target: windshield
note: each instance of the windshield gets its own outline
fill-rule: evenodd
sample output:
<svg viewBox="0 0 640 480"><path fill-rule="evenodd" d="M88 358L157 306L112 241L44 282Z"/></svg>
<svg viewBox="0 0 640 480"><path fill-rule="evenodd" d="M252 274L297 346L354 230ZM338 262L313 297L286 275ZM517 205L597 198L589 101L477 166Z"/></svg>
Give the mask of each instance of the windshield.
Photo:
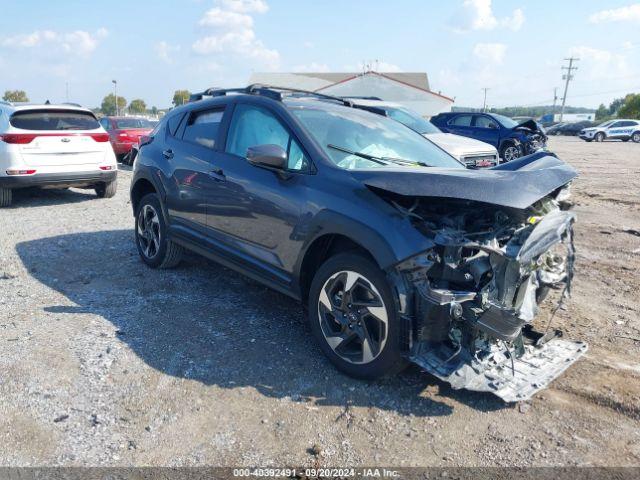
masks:
<svg viewBox="0 0 640 480"><path fill-rule="evenodd" d="M416 132L389 118L358 109L328 104L322 105L297 106L291 107L292 112L302 123L328 156L337 166L347 169L360 169L381 168L389 165L404 166L415 166L422 165L453 168L464 168L459 162Z"/></svg>
<svg viewBox="0 0 640 480"><path fill-rule="evenodd" d="M154 125L149 121L143 118L127 118L125 119L119 119L115 121L117 129L128 129L143 128L148 129L153 128Z"/></svg>
<svg viewBox="0 0 640 480"><path fill-rule="evenodd" d="M493 117L501 123L504 127L509 128L513 128L519 125L519 123L508 117L502 115L496 114L492 114Z"/></svg>
<svg viewBox="0 0 640 480"><path fill-rule="evenodd" d="M417 113L407 109L388 107L383 107L389 117L401 123L415 131L421 134L441 133L441 131L430 122L423 118Z"/></svg>
<svg viewBox="0 0 640 480"><path fill-rule="evenodd" d="M612 124L615 120L610 120L608 121L607 121L598 125L598 127L606 127Z"/></svg>

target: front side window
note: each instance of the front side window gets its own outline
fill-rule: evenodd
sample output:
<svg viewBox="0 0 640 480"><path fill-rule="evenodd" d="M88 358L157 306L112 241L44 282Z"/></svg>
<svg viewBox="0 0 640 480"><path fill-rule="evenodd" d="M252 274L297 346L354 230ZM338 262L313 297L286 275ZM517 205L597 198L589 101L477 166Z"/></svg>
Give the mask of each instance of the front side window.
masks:
<svg viewBox="0 0 640 480"><path fill-rule="evenodd" d="M506 128L513 128L519 125L519 123L508 117L502 115L496 114L492 114L494 118Z"/></svg>
<svg viewBox="0 0 640 480"><path fill-rule="evenodd" d="M30 110L18 111L13 114L10 119L10 124L14 127L20 129L42 131L79 130L92 130L100 128L99 122L91 112L53 109L38 109L36 110Z"/></svg>
<svg viewBox="0 0 640 480"><path fill-rule="evenodd" d="M451 125L460 126L470 127L471 126L472 116L470 115L462 115L454 118L450 123Z"/></svg>
<svg viewBox="0 0 640 480"><path fill-rule="evenodd" d="M364 169L394 166L417 167L421 165L456 168L464 168L459 162L418 133L389 118L359 109L330 104L317 104L306 106L291 106L291 110L332 161L339 167L347 169Z"/></svg>
<svg viewBox="0 0 640 480"><path fill-rule="evenodd" d="M491 119L489 117L483 116L476 116L475 126L481 128L493 129L497 129L498 127L496 123Z"/></svg>
<svg viewBox="0 0 640 480"><path fill-rule="evenodd" d="M246 157L247 150L251 147L270 144L282 147L288 153L288 169L296 171L307 170L309 163L299 144L277 118L269 111L261 107L239 104L235 109L229 130L226 146L226 152L242 157Z"/></svg>
<svg viewBox="0 0 640 480"><path fill-rule="evenodd" d="M218 135L220 125L225 110L205 110L207 111L193 112L190 116L183 135L183 140L189 141L210 148L214 148Z"/></svg>

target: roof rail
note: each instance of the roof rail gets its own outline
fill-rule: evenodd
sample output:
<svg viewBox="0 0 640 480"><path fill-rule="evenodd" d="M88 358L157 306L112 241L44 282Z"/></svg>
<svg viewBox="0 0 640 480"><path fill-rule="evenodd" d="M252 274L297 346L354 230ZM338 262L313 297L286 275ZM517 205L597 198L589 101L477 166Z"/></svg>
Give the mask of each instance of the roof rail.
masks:
<svg viewBox="0 0 640 480"><path fill-rule="evenodd" d="M213 87L202 92L190 95L189 103L201 100L206 96L213 97L224 96L229 93L238 94L261 95L281 102L286 96L297 96L299 97L310 96L325 100L335 101L347 106L352 106L353 102L347 98L328 95L316 92L292 88L258 84L253 84L243 88L235 88L225 89Z"/></svg>

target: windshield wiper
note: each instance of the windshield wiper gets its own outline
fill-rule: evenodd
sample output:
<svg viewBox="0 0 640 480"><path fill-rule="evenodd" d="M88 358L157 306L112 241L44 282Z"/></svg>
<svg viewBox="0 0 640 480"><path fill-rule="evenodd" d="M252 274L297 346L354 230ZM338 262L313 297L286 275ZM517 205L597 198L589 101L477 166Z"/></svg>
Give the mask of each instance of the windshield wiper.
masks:
<svg viewBox="0 0 640 480"><path fill-rule="evenodd" d="M339 151L360 157L374 162L385 166L389 162L386 162L380 158L365 153L353 151L345 148L330 144L328 144L327 147Z"/></svg>
<svg viewBox="0 0 640 480"><path fill-rule="evenodd" d="M379 157L368 154L362 152L358 152L342 147L331 144L328 144L327 147L339 151L360 157L374 162L379 164L386 165L393 163L403 165L417 165L425 167L430 167L430 165L422 162L406 160L404 159L392 157Z"/></svg>

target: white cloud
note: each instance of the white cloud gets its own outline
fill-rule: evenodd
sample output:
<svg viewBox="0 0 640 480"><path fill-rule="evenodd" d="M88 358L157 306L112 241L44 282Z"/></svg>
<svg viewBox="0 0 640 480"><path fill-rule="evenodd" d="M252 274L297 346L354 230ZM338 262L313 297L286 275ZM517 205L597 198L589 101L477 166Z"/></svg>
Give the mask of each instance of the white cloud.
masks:
<svg viewBox="0 0 640 480"><path fill-rule="evenodd" d="M462 33L479 30L492 30L499 26L516 31L522 27L525 19L524 12L519 8L514 10L511 16L499 19L494 15L491 0L464 0L463 4L456 12L450 21L450 25L455 32Z"/></svg>
<svg viewBox="0 0 640 480"><path fill-rule="evenodd" d="M39 30L31 33L12 36L3 38L0 42L0 46L10 49L28 49L44 47L68 54L87 57L94 52L100 41L108 35L108 30L101 28L94 33L90 33L86 31L80 30L69 32L58 32L51 30Z"/></svg>
<svg viewBox="0 0 640 480"><path fill-rule="evenodd" d="M580 59L577 64L579 69L575 74L590 81L618 78L633 74L633 72L629 65L626 55L619 53L615 53L608 50L600 49L587 46L576 46L569 49L569 54Z"/></svg>
<svg viewBox="0 0 640 480"><path fill-rule="evenodd" d="M501 21L501 23L504 27L509 29L513 31L517 31L521 29L522 25L524 24L525 18L523 10L518 8L518 9L514 10L511 16L512 17L508 17Z"/></svg>
<svg viewBox="0 0 640 480"><path fill-rule="evenodd" d="M268 11L268 7L267 3L263 0L221 0L220 3L225 9L230 11L242 13L264 13Z"/></svg>
<svg viewBox="0 0 640 480"><path fill-rule="evenodd" d="M161 41L155 44L155 50L158 58L162 61L168 64L173 63L173 55L181 50L179 45L173 46L169 44L165 41Z"/></svg>
<svg viewBox="0 0 640 480"><path fill-rule="evenodd" d="M502 63L504 59L507 47L505 44L497 43L479 43L474 46L473 53L477 59L483 62L497 65Z"/></svg>
<svg viewBox="0 0 640 480"><path fill-rule="evenodd" d="M593 14L588 18L591 23L618 22L633 22L640 23L640 3L636 3L631 5L614 9L600 11Z"/></svg>
<svg viewBox="0 0 640 480"><path fill-rule="evenodd" d="M280 56L277 50L267 48L262 41L257 38L254 29L254 17L250 14L259 14L268 11L268 6L264 0L217 0L217 6L207 11L198 23L202 27L212 31L195 41L192 45L193 52L206 56L216 54L231 54L255 60L270 68L276 68L279 63Z"/></svg>

